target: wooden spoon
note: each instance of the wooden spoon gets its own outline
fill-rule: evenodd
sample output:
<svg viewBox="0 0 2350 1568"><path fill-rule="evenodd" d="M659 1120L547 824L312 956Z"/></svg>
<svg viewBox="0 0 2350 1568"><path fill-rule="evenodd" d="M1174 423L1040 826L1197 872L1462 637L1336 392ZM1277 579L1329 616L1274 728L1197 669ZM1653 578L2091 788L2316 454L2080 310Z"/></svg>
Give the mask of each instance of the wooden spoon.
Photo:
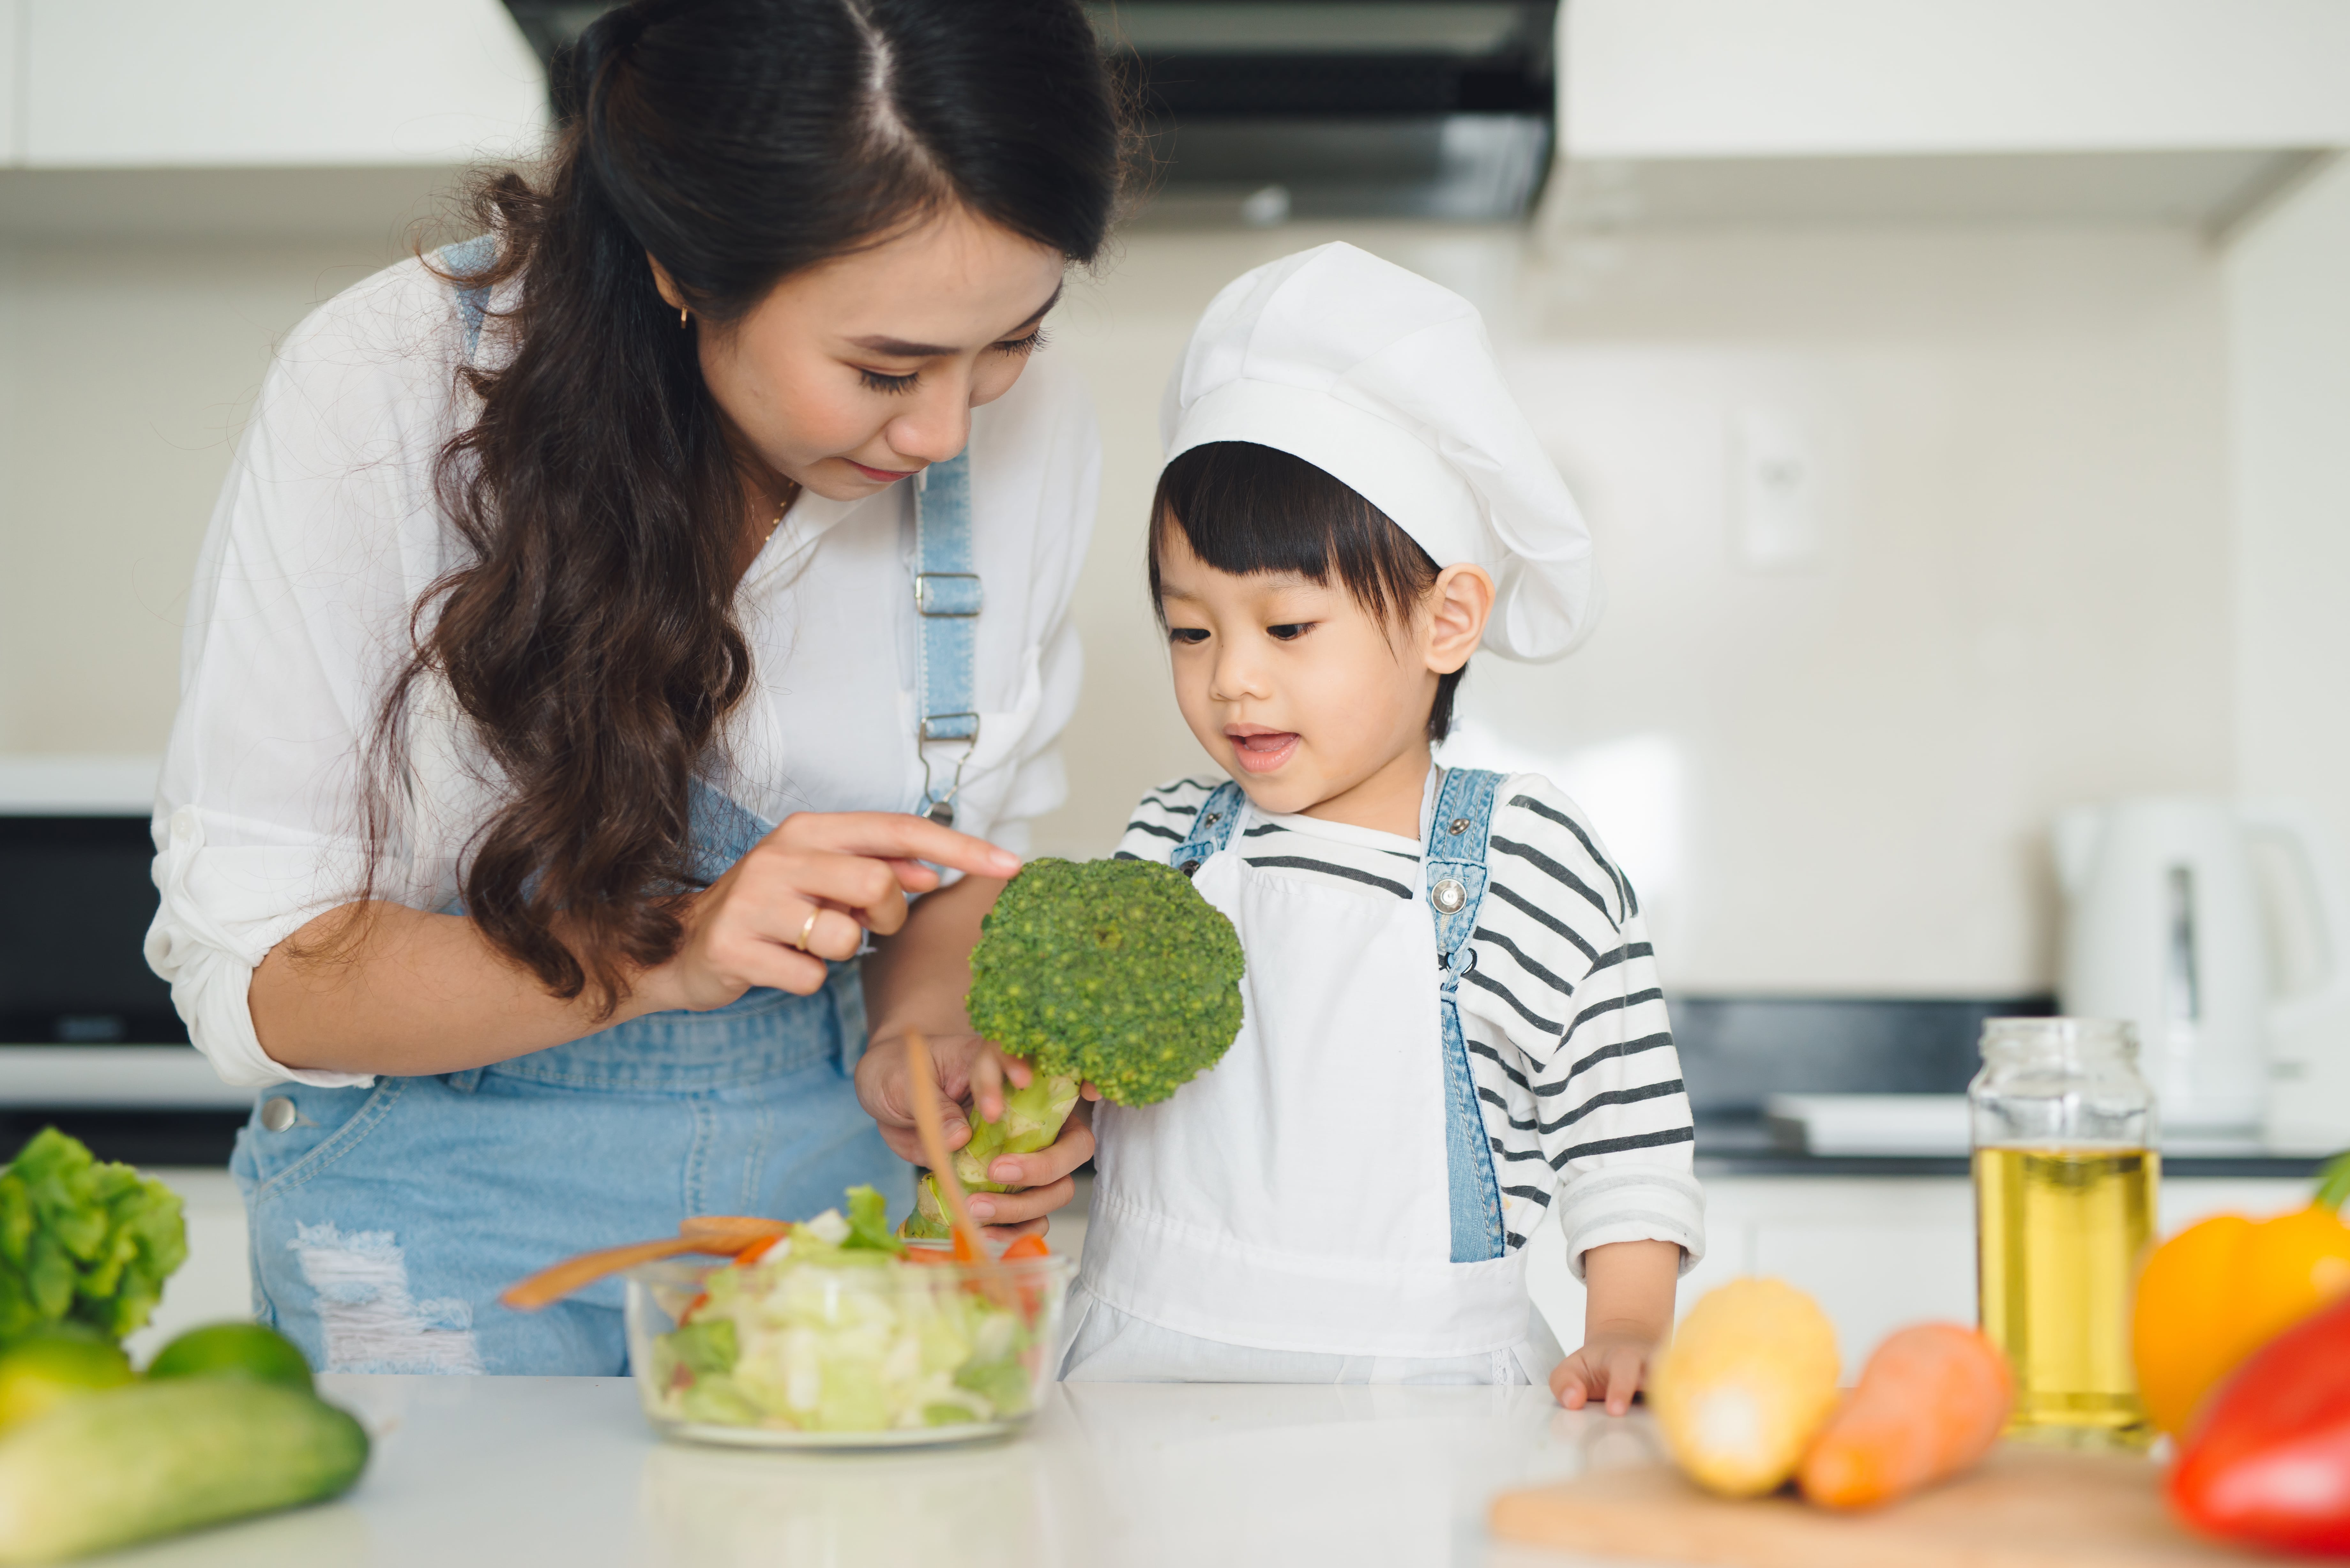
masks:
<svg viewBox="0 0 2350 1568"><path fill-rule="evenodd" d="M688 1234L676 1237L621 1245L583 1253L558 1262L508 1288L499 1298L503 1304L518 1311L536 1311L609 1275L642 1263L687 1253L732 1256L754 1239Z"/></svg>
<svg viewBox="0 0 2350 1568"><path fill-rule="evenodd" d="M914 1086L911 1096L918 1133L961 1249L970 1254L961 1262L984 1262L989 1259L969 1213L964 1191L953 1170L951 1158L946 1147L932 1058L920 1032L909 1029L907 1035L909 1065Z"/></svg>

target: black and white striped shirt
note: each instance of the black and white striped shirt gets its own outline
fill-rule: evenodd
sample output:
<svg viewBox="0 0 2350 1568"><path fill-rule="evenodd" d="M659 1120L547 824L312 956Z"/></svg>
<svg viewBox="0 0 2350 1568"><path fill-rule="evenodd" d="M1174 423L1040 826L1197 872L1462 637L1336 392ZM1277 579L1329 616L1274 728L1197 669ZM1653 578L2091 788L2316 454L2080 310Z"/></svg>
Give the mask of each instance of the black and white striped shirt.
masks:
<svg viewBox="0 0 2350 1568"><path fill-rule="evenodd" d="M1488 852L1488 884L1471 941L1475 960L1456 992L1471 1067L1494 1158L1509 1246L1519 1248L1555 1201L1576 1273L1588 1247L1651 1237L1681 1244L1691 1262L1702 1254L1702 1201L1692 1171L1693 1125L1650 946L1635 892L1573 803L1544 777L1511 774L1497 794ZM1324 882L1368 897L1419 901L1425 894L1419 846L1382 833L1249 811L1231 846L1257 871ZM1220 779L1184 779L1147 793L1136 809L1116 854L1163 861L1190 836L1200 808Z"/></svg>

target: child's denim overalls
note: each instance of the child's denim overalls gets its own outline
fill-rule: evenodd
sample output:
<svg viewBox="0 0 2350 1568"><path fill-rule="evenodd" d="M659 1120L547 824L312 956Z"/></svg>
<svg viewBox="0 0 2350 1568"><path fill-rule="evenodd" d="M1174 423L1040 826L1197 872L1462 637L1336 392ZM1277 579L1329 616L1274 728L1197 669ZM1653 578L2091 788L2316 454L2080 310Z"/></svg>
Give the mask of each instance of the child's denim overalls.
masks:
<svg viewBox="0 0 2350 1568"><path fill-rule="evenodd" d="M1504 1381L1539 1355L1521 1252L1507 1250L1492 1137L1471 1075L1457 987L1471 968L1498 774L1453 768L1432 777L1415 890L1348 871L1315 881L1296 873L1317 861L1248 854L1255 810L1234 783L1211 792L1169 861L1235 924L1248 962L1243 1029L1220 1064L1159 1105L1097 1108L1101 1149L1064 1376L1084 1381ZM1367 830L1326 825L1332 846ZM1383 854L1397 836L1368 834Z"/></svg>
<svg viewBox="0 0 2350 1568"><path fill-rule="evenodd" d="M845 1187L869 1182L900 1212L911 1203L910 1168L889 1151L855 1096L850 1075L867 1037L858 966L845 963L808 998L760 988L723 1010L656 1013L489 1067L435 1076L380 1079L372 1088L274 1087L239 1134L232 1167L247 1199L257 1315L292 1336L317 1367L348 1371L617 1375L627 1366L617 1278L536 1314L515 1314L495 1302L501 1289L575 1251L672 1234L684 1216L704 1212L804 1217L838 1204ZM971 647L979 582L969 572L968 504L958 459L939 505L917 511L924 742L973 739ZM714 878L773 826L697 782L691 815L702 876ZM490 259L487 239L442 252L445 270L463 278ZM471 288L459 294L470 355L486 302ZM951 786L930 791L932 815L951 821Z"/></svg>

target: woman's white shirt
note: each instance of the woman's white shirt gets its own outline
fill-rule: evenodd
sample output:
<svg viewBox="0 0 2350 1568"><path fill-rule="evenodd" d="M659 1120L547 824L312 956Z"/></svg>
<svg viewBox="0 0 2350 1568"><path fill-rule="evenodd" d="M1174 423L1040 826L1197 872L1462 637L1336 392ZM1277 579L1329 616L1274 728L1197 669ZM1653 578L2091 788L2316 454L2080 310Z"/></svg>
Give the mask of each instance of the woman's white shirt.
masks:
<svg viewBox="0 0 2350 1568"><path fill-rule="evenodd" d="M183 644L181 699L153 817L161 906L145 947L198 1046L230 1084L367 1085L369 1075L290 1070L267 1058L256 1040L246 1000L253 970L274 946L317 915L350 899L365 877L361 754L421 598L466 556L435 499L439 449L478 406L457 384L467 345L452 290L421 263L411 260L337 296L292 334L265 380L198 560ZM798 810L912 809L923 791L913 691L919 640L909 483L850 504L804 494L745 575L736 609L754 657L754 690L732 719L714 784L747 808L775 821ZM1066 788L1055 744L1078 696L1082 659L1069 609L1097 504L1098 434L1082 382L1045 354L1001 398L973 411L970 446L973 562L985 587L974 674L983 723L957 800L957 827L1024 851L1028 820L1061 804ZM380 870L380 896L432 910L455 902L462 854L499 800L497 782L436 682L410 706L411 772L393 858ZM479 352L496 355L495 302Z"/></svg>

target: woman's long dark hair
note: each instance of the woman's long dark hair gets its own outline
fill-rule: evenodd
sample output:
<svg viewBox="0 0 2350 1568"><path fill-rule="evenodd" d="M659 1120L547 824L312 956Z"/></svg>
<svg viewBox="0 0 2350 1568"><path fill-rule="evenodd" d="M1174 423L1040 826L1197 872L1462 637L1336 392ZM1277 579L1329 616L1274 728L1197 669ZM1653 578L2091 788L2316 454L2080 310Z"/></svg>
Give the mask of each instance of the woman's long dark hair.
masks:
<svg viewBox="0 0 2350 1568"><path fill-rule="evenodd" d="M639 0L599 16L556 70L567 128L542 179L496 173L475 188L473 210L498 243L495 264L470 285L517 284L515 306L490 323L481 368L463 371L481 412L441 453L440 499L468 557L418 607L412 657L392 684L377 727L367 819L376 860L396 836L405 765L404 716L419 680L442 675L499 779L501 804L469 846L461 875L465 909L492 944L563 999L588 993L608 1017L636 971L670 958L682 934L670 898L695 885L689 827L689 783L751 681L752 656L732 612L748 500L687 331L659 294L646 258L657 258L705 326L739 320L784 276L888 239L958 205L1082 264L1100 252L1118 193L1122 131L1097 43L1076 0Z"/></svg>

